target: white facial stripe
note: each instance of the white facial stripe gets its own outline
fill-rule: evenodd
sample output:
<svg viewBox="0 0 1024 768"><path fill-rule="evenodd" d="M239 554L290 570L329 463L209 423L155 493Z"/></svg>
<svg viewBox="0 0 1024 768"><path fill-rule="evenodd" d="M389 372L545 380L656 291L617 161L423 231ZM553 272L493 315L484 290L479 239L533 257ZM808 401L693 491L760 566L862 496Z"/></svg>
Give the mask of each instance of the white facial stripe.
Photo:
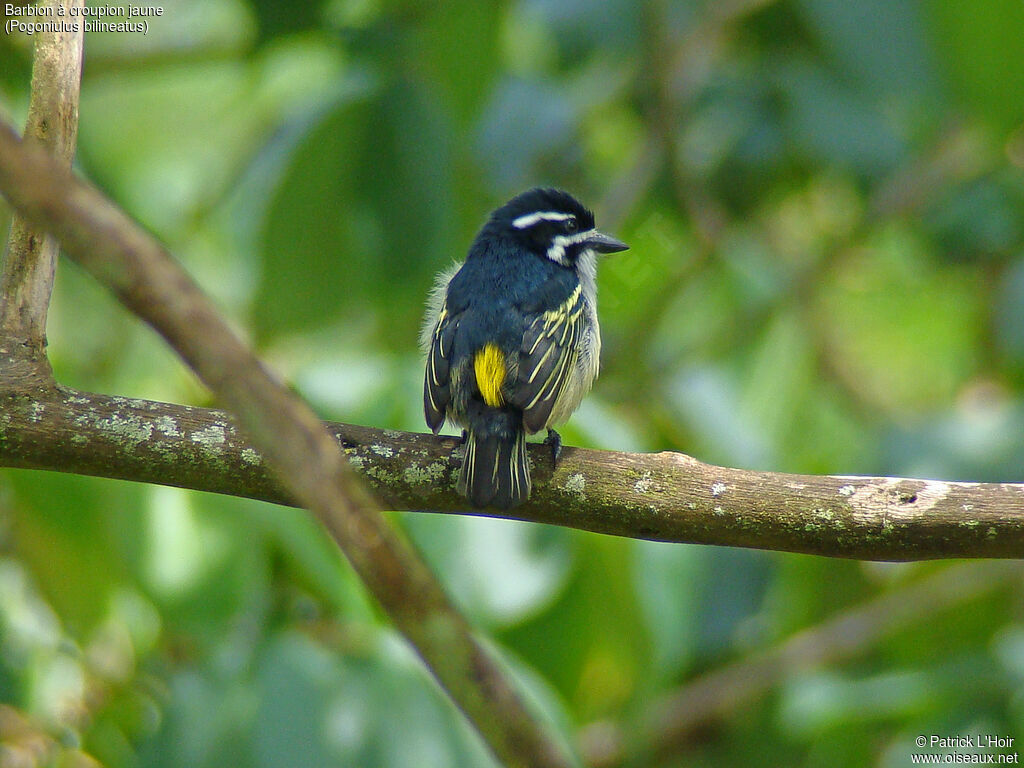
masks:
<svg viewBox="0 0 1024 768"><path fill-rule="evenodd" d="M566 221L575 217L571 214L551 211L549 212L537 212L523 215L515 219L512 223L515 228L520 229L524 229L532 226L540 221Z"/></svg>
<svg viewBox="0 0 1024 768"><path fill-rule="evenodd" d="M547 257L553 261L564 266L566 265L565 258L565 250L567 246L587 240L596 230L593 229L582 232L575 233L571 235L557 235L552 240L552 244L547 251Z"/></svg>

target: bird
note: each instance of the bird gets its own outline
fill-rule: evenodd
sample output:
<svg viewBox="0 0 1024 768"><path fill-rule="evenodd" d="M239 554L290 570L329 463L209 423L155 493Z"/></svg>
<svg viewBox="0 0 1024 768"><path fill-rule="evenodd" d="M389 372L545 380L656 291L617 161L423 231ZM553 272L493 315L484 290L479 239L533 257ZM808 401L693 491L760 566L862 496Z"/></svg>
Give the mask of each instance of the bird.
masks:
<svg viewBox="0 0 1024 768"><path fill-rule="evenodd" d="M455 488L476 508L510 509L529 499L532 477L526 453L526 436L547 429L546 442L557 465L562 440L553 427L564 423L577 409L598 375L601 340L597 311L596 256L628 250L627 244L596 229L593 214L569 193L555 188L536 187L523 192L492 212L472 242L464 261L440 272L429 296L419 343L425 356L424 411L427 425L436 435L447 419L462 429L465 450Z"/></svg>

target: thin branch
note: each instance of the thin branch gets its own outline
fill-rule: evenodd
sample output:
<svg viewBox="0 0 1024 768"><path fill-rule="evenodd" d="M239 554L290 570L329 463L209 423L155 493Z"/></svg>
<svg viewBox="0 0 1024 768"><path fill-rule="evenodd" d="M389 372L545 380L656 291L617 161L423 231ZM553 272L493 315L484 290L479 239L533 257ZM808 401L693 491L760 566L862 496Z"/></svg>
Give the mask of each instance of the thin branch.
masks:
<svg viewBox="0 0 1024 768"><path fill-rule="evenodd" d="M528 504L500 516L634 538L745 547L874 560L910 560L962 557L1012 558L1024 555L1024 484L965 483L893 478L812 476L749 471L711 466L679 453L632 454L565 447L554 473L545 445L532 445L529 450L534 472L534 492ZM222 411L62 390L46 401L15 393L0 398L0 466L61 471L169 485L291 504L294 497L273 476L232 415ZM468 512L454 489L459 449L457 439L332 423L328 426L354 466L391 509L493 515L497 512Z"/></svg>
<svg viewBox="0 0 1024 768"><path fill-rule="evenodd" d="M28 376L49 381L51 373L45 358L47 313L53 284L58 246L56 239L34 226L17 213L13 218L0 280L0 332L3 338L3 359L22 358L31 365L25 366ZM75 151L78 121L79 87L81 76L84 24L77 24L74 31L44 31L36 34L30 102L25 134L26 141L38 143L57 158L65 168L69 168ZM69 0L64 6L81 8L85 0ZM48 0L43 4L53 9L63 0Z"/></svg>
<svg viewBox="0 0 1024 768"><path fill-rule="evenodd" d="M954 565L836 614L821 624L795 634L775 646L698 677L650 706L639 726L628 729L628 734L615 724L595 724L584 731L584 745L588 731L601 739L593 738L588 764L595 766L615 766L636 760L639 753L652 762L676 754L698 729L735 715L738 710L757 701L786 679L814 669L846 662L876 645L880 641L941 612L951 610L1020 579L1023 573L1019 563L967 563Z"/></svg>
<svg viewBox="0 0 1024 768"><path fill-rule="evenodd" d="M565 751L530 714L506 673L479 642L418 554L380 515L378 506L328 433L306 404L276 380L219 316L208 298L156 241L92 187L79 180L44 153L21 142L12 129L0 124L0 190L27 219L55 234L66 251L160 333L234 413L289 495L317 516L400 631L410 640L435 676L502 762L511 766L568 766ZM208 439L217 441L216 428Z"/></svg>

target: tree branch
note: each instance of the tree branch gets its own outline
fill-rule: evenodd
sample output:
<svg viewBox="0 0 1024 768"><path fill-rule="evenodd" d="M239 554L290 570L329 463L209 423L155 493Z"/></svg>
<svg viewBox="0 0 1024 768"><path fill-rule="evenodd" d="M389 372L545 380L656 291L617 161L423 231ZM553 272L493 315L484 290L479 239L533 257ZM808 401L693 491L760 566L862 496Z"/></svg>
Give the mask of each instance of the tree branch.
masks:
<svg viewBox="0 0 1024 768"><path fill-rule="evenodd" d="M208 298L156 241L92 187L79 180L39 149L22 143L10 127L0 124L0 190L28 220L56 235L67 252L159 332L234 413L290 497L317 516L400 631L409 639L435 676L502 762L511 766L568 766L564 751L529 712L505 672L479 642L418 554L380 515L377 501L369 494L321 423L302 401L275 379L218 315ZM111 416L110 425L124 429L124 416ZM216 427L207 439L216 442Z"/></svg>
<svg viewBox="0 0 1024 768"><path fill-rule="evenodd" d="M54 279L58 245L57 240L16 213L12 221L0 283L0 359L17 369L24 379L22 385L48 385L52 380L52 374L45 357L47 313ZM35 44L30 104L24 138L43 147L69 169L76 145L84 27L80 23L76 32L39 32ZM64 6L81 8L85 0L69 0ZM61 0L47 0L46 5L54 9Z"/></svg>
<svg viewBox="0 0 1024 768"><path fill-rule="evenodd" d="M464 499L454 492L459 450L457 439L332 423L328 427L354 466L391 509L500 516L634 538L745 547L874 560L912 560L942 558L1015 558L1024 554L1024 484L948 482L899 478L814 476L749 471L712 466L678 453L632 454L565 447L554 473L546 446L530 445L535 487L529 503L508 513L466 511ZM53 470L177 486L294 505L293 496L271 475L256 447L239 428L237 420L225 411L61 390L47 401L15 393L0 399L0 466Z"/></svg>

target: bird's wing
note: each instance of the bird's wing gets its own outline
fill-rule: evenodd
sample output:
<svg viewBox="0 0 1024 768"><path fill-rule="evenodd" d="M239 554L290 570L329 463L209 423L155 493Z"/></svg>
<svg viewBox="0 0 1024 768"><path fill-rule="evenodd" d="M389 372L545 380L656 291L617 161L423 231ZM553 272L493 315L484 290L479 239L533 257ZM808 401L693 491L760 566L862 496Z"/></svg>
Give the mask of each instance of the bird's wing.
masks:
<svg viewBox="0 0 1024 768"><path fill-rule="evenodd" d="M432 332L429 337L424 384L424 409L427 424L435 434L444 423L448 406L451 400L450 381L451 358L455 335L459 326L460 315L453 315L449 312L447 300L442 305Z"/></svg>
<svg viewBox="0 0 1024 768"><path fill-rule="evenodd" d="M547 426L553 408L575 369L583 336L585 303L578 283L568 297L555 309L539 313L529 322L524 333L519 359L518 373L511 399L512 403L523 410L525 427L531 434Z"/></svg>

